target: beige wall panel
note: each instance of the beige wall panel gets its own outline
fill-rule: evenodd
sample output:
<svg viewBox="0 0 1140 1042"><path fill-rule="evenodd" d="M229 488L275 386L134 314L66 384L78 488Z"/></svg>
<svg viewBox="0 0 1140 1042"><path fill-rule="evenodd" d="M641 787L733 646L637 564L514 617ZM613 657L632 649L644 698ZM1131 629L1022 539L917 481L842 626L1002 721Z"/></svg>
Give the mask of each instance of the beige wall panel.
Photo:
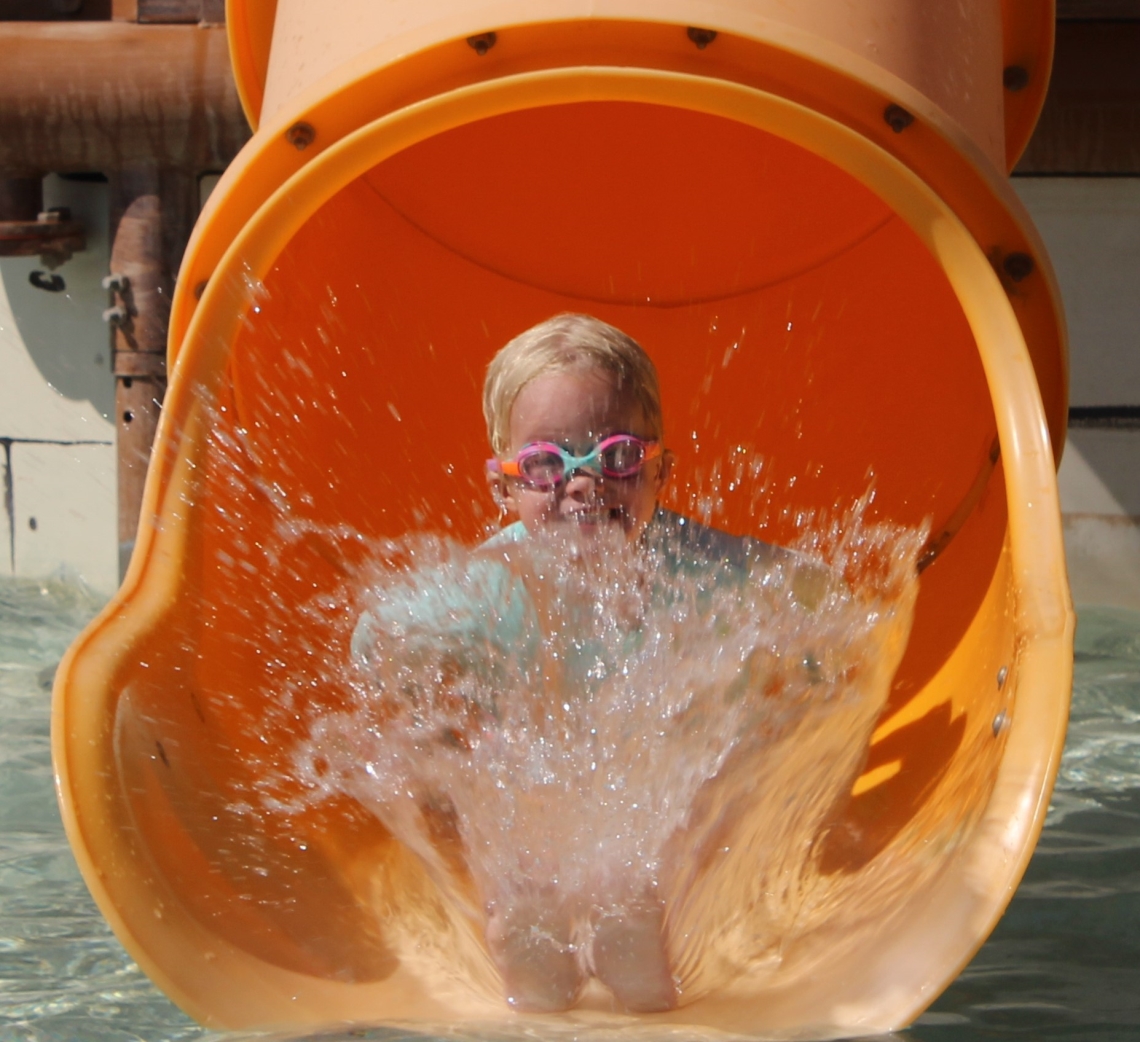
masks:
<svg viewBox="0 0 1140 1042"><path fill-rule="evenodd" d="M1071 429L1059 476L1059 486L1063 513L1096 513L1140 519L1140 430L1088 429Z"/></svg>
<svg viewBox="0 0 1140 1042"><path fill-rule="evenodd" d="M1064 515L1063 527L1070 584L1074 603L1078 606L1105 605L1140 610L1140 527L1126 519L1106 516Z"/></svg>
<svg viewBox="0 0 1140 1042"><path fill-rule="evenodd" d="M0 261L0 439L9 439L14 525L10 526L7 508L0 509L0 574L41 577L63 571L76 574L101 592L111 593L117 584L116 513L114 427L102 413L113 408L113 383L109 361L109 336L100 314L108 299L99 282L107 269L106 185L66 182L50 177L45 184L46 205L69 205L88 228L88 249L58 269L68 285L66 292L54 294L33 288L27 281L28 271L41 266L36 258L11 258Z"/></svg>
<svg viewBox="0 0 1140 1042"><path fill-rule="evenodd" d="M100 281L108 273L108 185L101 183L69 182L52 175L44 180L44 205L49 207L66 206L71 210L72 218L84 224L88 248L67 261L57 271L67 285L61 293L48 293L29 284L28 273L45 267L37 257L0 258L0 268L15 330L43 379L69 400L90 402L99 413L107 417L114 411L114 384L112 375L108 330L101 317L110 300ZM6 434L5 425L0 419L0 435Z"/></svg>
<svg viewBox="0 0 1140 1042"><path fill-rule="evenodd" d="M1140 177L1068 178L1022 178L1015 178L1013 184L1043 236L1060 283L1070 334L1071 402L1074 406L1140 404Z"/></svg>
<svg viewBox="0 0 1140 1042"><path fill-rule="evenodd" d="M115 462L113 445L64 445L13 444L12 457L16 575L36 577L59 573L76 576L95 589L109 594L117 587L118 575L115 499Z"/></svg>
<svg viewBox="0 0 1140 1042"><path fill-rule="evenodd" d="M1140 609L1140 430L1071 429L1059 474L1059 490L1061 499L1068 570L1075 604L1105 604Z"/></svg>

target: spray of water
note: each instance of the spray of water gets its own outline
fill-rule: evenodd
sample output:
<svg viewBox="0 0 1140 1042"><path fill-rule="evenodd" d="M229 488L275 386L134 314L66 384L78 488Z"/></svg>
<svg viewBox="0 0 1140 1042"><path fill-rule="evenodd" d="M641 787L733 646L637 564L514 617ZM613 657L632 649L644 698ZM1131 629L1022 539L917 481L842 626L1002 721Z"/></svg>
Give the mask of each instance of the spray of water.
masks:
<svg viewBox="0 0 1140 1042"><path fill-rule="evenodd" d="M856 779L908 637L917 587L915 564L925 533L867 521L871 496L837 517L796 516L803 536L788 552L716 539L704 546L681 524L665 525L635 546L552 531L471 549L444 537L417 535L376 544L357 531L304 521L314 491L290 494L268 474L292 477L260 430L253 405L294 417L300 437L305 410L334 409L333 399L280 403L255 373L236 403L247 427L218 422L210 434L218 482L233 502L219 524L244 533L232 542L244 559L217 558L218 572L236 587L259 581L265 695L253 701L256 792L243 795L240 816L284 833L316 808L363 807L399 841L398 851L374 866L368 885L352 885L390 950L423 968L434 985L500 1005L504 992L523 1006L555 1009L573 1004L594 976L628 1009L662 1008L777 974L790 943L819 936L859 902L818 868L818 842L828 813ZM714 523L727 497L751 497L754 519L769 499L771 478L754 450L742 444L721 463L691 476L688 516ZM311 632L335 637L329 644L297 646L296 589L312 589ZM297 560L327 564L341 587L321 587ZM284 346L278 365L303 364ZM359 618L351 650L339 641ZM274 518L273 532L250 518Z"/></svg>
<svg viewBox="0 0 1140 1042"><path fill-rule="evenodd" d="M638 547L556 532L470 550L448 540L422 536L382 545L356 585L363 617L336 681L352 693L349 707L320 716L293 752L292 771L309 802L348 797L372 811L423 865L458 933L487 941L512 999L525 1008L571 1005L592 973L604 981L627 1008L661 1008L779 967L781 946L826 914L811 847L827 809L856 776L909 632L921 533L863 523L863 505L829 524L818 522L792 553L747 544L731 556L695 552L681 525ZM469 951L452 969L476 987L502 988L492 974L473 969Z"/></svg>

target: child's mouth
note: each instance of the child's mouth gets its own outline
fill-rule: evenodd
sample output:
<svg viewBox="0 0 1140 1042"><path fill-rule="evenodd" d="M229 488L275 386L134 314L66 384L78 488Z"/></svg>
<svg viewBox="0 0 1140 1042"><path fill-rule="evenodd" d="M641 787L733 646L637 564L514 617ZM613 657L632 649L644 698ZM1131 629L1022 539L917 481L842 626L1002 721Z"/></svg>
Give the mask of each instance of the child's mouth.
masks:
<svg viewBox="0 0 1140 1042"><path fill-rule="evenodd" d="M623 522L624 512L620 507L605 509L582 509L571 512L564 516L565 520L572 522L580 526L587 527L598 526Z"/></svg>

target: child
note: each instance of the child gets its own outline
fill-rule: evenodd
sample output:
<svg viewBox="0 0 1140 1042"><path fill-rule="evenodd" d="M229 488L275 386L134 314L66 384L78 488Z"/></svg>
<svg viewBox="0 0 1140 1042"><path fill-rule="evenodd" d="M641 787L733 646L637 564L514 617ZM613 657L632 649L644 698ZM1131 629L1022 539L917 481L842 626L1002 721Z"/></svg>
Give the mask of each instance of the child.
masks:
<svg viewBox="0 0 1140 1042"><path fill-rule="evenodd" d="M658 504L674 463L666 446L655 366L639 345L619 330L587 315L562 314L531 328L507 344L489 364L482 403L494 458L486 464L493 497L513 522L487 541L457 575L438 574L372 606L362 615L353 638L353 656L364 669L394 677L398 666L407 704L417 706L432 701L419 678L434 677L442 684L479 673L485 680L476 693L459 696L467 712L494 721L495 672L506 661L529 663L541 657L544 632L532 588L510 566L511 548L541 533L544 539L565 535L570 554L584 554L633 543L664 555L670 570L708 576L712 585L725 576L741 576L749 562L781 553L759 542L737 539L664 510ZM537 884L529 898L489 905L486 939L512 1007L532 1011L553 1011L572 1007L590 975L602 981L627 1011L664 1011L676 1005L677 991L664 948L664 909L652 883L634 883L604 903L574 894L548 899ZM445 845L438 800L427 798L436 806L433 845L461 848L454 821ZM583 690L588 687L587 671L561 663ZM463 742L462 736L450 728L438 740Z"/></svg>
<svg viewBox="0 0 1140 1042"><path fill-rule="evenodd" d="M642 538L659 543L667 532L703 561L727 560L741 566L750 552L764 552L764 544L735 539L717 530L696 524L656 506L672 471L673 455L663 444L663 421L656 369L640 345L618 329L588 315L560 314L524 332L501 349L489 366L484 386L483 409L494 458L488 462L488 475L496 502L517 520L492 539L489 544L519 540L538 529L565 522L587 537L609 530L619 532L630 543Z"/></svg>

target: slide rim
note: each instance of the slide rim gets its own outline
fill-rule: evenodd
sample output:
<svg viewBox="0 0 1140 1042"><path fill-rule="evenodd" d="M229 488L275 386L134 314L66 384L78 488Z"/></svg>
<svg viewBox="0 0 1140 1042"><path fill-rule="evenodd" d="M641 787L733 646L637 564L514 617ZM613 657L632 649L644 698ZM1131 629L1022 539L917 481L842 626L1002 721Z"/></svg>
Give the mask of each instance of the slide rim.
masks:
<svg viewBox="0 0 1140 1042"><path fill-rule="evenodd" d="M930 248L967 312L985 368L1002 444L1010 518L1010 546L1017 589L1021 692L997 786L974 842L997 827L1003 828L1002 861L982 894L965 894L974 909L952 964L926 975L926 987L884 997L883 1006L862 1016L859 1023L887 1028L908 1024L959 970L996 922L1022 874L1043 821L1063 739L1073 622L1064 574L1053 462L1043 410L1024 338L1003 287L974 239L942 199L905 164L846 126L781 97L725 81L654 70L589 67L531 73L489 81L420 102L368 124L334 144L293 175L266 200L230 245L197 308L176 366L160 432L160 447L189 420L224 370L226 354L248 302L248 280L262 277L298 228L332 194L384 158L436 133L491 115L554 104L596 100L640 101L676 106L736 119L810 148L883 195ZM129 651L131 633L143 633L166 598L176 596L181 568L180 525L154 524L188 493L193 502L193 466L178 468L185 455L159 451L147 481L139 543L122 590L69 653L56 684L53 741L60 798L68 833L88 884L128 950L185 1008L216 1024L193 983L176 981L154 961L115 907L71 805L69 702L96 694L106 707L110 692L79 691L111 673L109 662Z"/></svg>

